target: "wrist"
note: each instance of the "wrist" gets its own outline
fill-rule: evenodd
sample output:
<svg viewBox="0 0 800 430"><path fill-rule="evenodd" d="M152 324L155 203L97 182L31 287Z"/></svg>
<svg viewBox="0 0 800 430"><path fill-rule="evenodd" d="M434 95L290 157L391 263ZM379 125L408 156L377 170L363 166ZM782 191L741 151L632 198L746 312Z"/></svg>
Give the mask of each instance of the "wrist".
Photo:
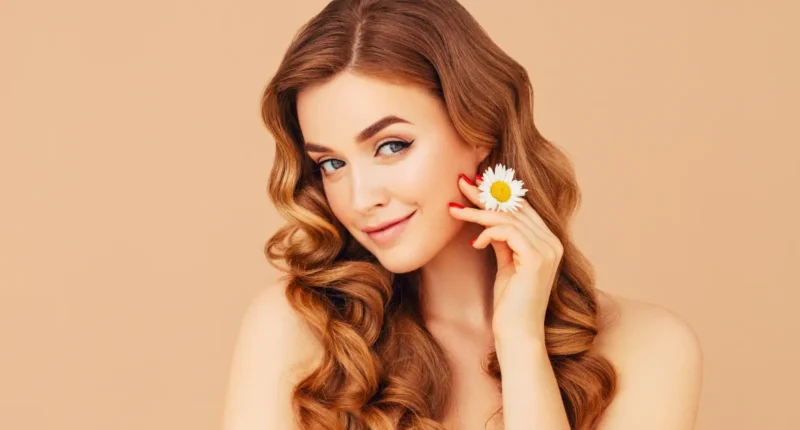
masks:
<svg viewBox="0 0 800 430"><path fill-rule="evenodd" d="M544 328L542 325L541 329L531 330L522 330L518 329L510 330L498 330L496 329L493 331L495 343L498 347L501 345L505 346L512 345L527 345L531 344L538 345L545 345L545 337Z"/></svg>
<svg viewBox="0 0 800 430"><path fill-rule="evenodd" d="M544 339L544 335L527 333L528 334L515 334L495 335L495 349L497 353L499 362L504 357L521 357L542 356L547 356L546 344Z"/></svg>

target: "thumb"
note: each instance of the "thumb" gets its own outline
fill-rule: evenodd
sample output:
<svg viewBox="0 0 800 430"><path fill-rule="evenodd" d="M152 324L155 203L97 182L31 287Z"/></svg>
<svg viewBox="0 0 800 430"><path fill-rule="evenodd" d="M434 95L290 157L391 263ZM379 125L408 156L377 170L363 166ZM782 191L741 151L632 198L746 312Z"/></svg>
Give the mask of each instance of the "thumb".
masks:
<svg viewBox="0 0 800 430"><path fill-rule="evenodd" d="M497 263L498 270L502 270L510 264L514 265L513 252L505 241L496 241L492 240L491 244L495 252Z"/></svg>

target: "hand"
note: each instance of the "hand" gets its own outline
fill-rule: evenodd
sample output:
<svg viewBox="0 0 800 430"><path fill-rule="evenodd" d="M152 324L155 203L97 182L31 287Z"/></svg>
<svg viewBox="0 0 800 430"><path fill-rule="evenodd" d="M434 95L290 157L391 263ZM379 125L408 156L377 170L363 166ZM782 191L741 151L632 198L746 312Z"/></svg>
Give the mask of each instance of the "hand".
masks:
<svg viewBox="0 0 800 430"><path fill-rule="evenodd" d="M483 225L487 227L472 243L473 248L482 249L491 244L494 249L497 261L497 273L493 288L494 294L492 328L496 340L523 340L533 339L544 342L544 319L551 291L563 253L563 247L559 239L551 232L542 218L524 198L520 209L512 212L486 211L479 200L479 190L462 175L458 183L460 189L467 199L478 208L450 206L450 213L455 218Z"/></svg>

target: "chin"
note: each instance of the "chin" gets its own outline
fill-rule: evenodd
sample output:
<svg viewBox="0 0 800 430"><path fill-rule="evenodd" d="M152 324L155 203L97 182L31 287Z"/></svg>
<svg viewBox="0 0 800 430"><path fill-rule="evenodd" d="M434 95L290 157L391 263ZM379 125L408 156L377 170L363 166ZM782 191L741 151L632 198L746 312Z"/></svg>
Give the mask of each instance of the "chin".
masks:
<svg viewBox="0 0 800 430"><path fill-rule="evenodd" d="M398 274L402 274L410 272L420 268L424 262L420 260L420 258L412 253L397 253L392 256L377 257L382 266L393 273Z"/></svg>

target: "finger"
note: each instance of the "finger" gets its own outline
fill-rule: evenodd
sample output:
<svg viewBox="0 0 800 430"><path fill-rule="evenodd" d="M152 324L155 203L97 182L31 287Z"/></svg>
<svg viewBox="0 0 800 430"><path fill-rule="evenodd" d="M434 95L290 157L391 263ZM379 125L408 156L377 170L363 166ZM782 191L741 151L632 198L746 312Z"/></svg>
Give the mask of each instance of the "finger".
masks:
<svg viewBox="0 0 800 430"><path fill-rule="evenodd" d="M536 222L526 209L525 206L530 207L530 204L523 197L523 202L521 202L522 207L518 210L511 212L511 215L516 219L523 223L529 228L537 233L537 235L542 235L542 231L543 227Z"/></svg>
<svg viewBox="0 0 800 430"><path fill-rule="evenodd" d="M533 228L536 234L541 240L545 244L557 255L563 255L564 248L560 239L552 232L543 219L529 203L526 199L523 203L522 208L518 216L527 220L528 222L533 224Z"/></svg>
<svg viewBox="0 0 800 430"><path fill-rule="evenodd" d="M563 252L563 247L559 239L550 229L547 224L530 203L526 197L520 197L517 202L520 206L508 212L513 216L513 217L527 226L534 231L539 238L548 246L559 254Z"/></svg>
<svg viewBox="0 0 800 430"><path fill-rule="evenodd" d="M514 264L516 266L517 259L516 255L506 242L500 241L490 240L490 243L495 251L497 266L499 270L510 264Z"/></svg>
<svg viewBox="0 0 800 430"><path fill-rule="evenodd" d="M503 212L489 211L477 208L459 207L455 207L451 205L450 208L450 212L452 216L458 219L483 225L487 227L498 225L511 223L514 224L522 224L522 222L511 215Z"/></svg>
<svg viewBox="0 0 800 430"><path fill-rule="evenodd" d="M487 228L473 241L472 246L478 249L483 249L493 241L505 242L513 253L518 255L518 260L506 257L505 262L514 261L519 266L526 266L541 262L543 258L530 241L525 238L523 233L518 229L508 224L504 224Z"/></svg>
<svg viewBox="0 0 800 430"><path fill-rule="evenodd" d="M509 246L506 242L491 240L490 242L494 251L498 273L501 273L507 271L509 266L513 267L513 272L517 272L519 257ZM494 303L496 305L503 295L507 286L507 283L495 284L494 292Z"/></svg>
<svg viewBox="0 0 800 430"><path fill-rule="evenodd" d="M460 191L462 192L469 202L476 206L476 207L483 208L483 204L479 200L480 191L474 183L465 175L461 174L459 177L458 184Z"/></svg>
<svg viewBox="0 0 800 430"><path fill-rule="evenodd" d="M490 211L474 208L459 208L450 206L450 214L455 218L489 227L509 224L513 226L537 249L548 246L548 243L542 235L536 231L537 229L508 213L502 212ZM533 223L529 219L527 223ZM542 252L547 252L546 249Z"/></svg>
<svg viewBox="0 0 800 430"><path fill-rule="evenodd" d="M529 219L535 225L539 228L543 230L551 235L554 235L547 225L544 220L533 207L527 199L523 197L520 202L520 206L518 211L514 212L518 214L523 215Z"/></svg>
<svg viewBox="0 0 800 430"><path fill-rule="evenodd" d="M539 239L559 254L563 253L563 247L559 239L550 229L544 220L525 197L521 197L519 200L520 207L510 212L516 219L523 223L531 229ZM480 191L478 188L483 181L482 175L476 174L474 182L474 187L477 201L471 199L469 200L478 207L482 209L484 205L480 202ZM463 177L459 184L467 183Z"/></svg>

